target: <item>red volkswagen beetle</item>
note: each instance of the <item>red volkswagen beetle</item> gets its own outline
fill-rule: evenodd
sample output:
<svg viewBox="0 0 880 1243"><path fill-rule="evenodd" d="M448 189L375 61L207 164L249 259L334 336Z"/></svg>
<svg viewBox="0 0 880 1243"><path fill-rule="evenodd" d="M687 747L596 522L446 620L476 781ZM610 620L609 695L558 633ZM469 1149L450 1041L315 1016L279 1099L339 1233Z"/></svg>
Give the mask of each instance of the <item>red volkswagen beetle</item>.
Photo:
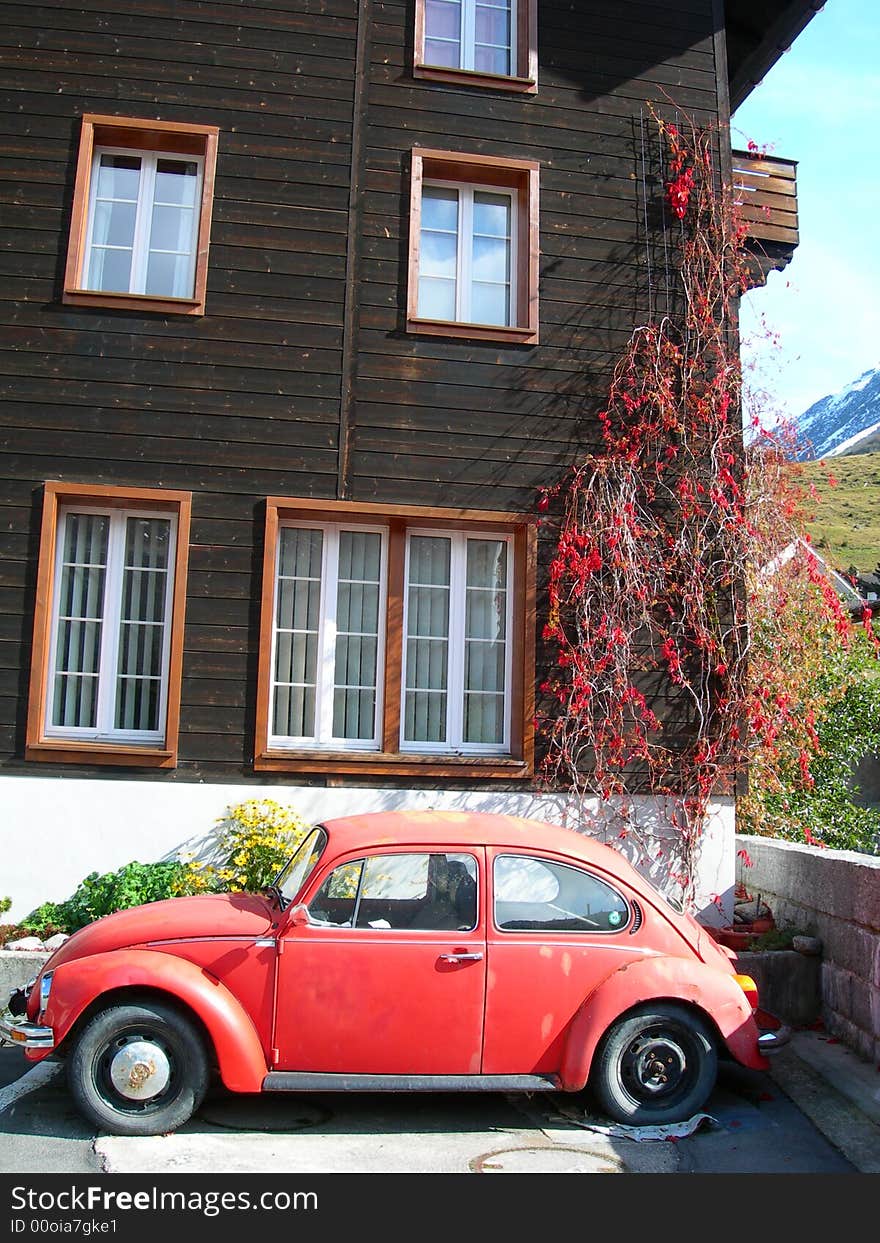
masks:
<svg viewBox="0 0 880 1243"><path fill-rule="evenodd" d="M213 1069L232 1092L543 1090L577 1092L589 1085L602 1110L619 1122L658 1124L686 1119L702 1106L712 1090L719 1056L729 1055L748 1067L766 1069L765 1047L779 1043L779 1034L760 1035L755 1019L756 989L692 917L679 915L619 854L572 831L513 817L470 813L398 812L340 818L313 828L273 885L262 893L185 897L133 908L99 920L72 936L49 960L26 996L27 1018L0 1023L0 1035L17 1043L35 1061L54 1053L65 1058L71 1091L81 1111L100 1129L127 1136L165 1133L182 1125L200 1105Z"/></svg>

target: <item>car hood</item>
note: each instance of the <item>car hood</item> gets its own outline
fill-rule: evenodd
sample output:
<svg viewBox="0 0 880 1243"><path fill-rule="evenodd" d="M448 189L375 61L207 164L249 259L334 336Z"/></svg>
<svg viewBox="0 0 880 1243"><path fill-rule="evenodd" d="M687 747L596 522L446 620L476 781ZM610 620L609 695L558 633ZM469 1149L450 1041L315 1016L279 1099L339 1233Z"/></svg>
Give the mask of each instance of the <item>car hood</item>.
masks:
<svg viewBox="0 0 880 1243"><path fill-rule="evenodd" d="M174 898L133 907L102 918L74 933L47 962L43 970L52 970L70 960L146 943L205 937L258 937L271 930L273 914L278 914L266 898L254 894L232 893Z"/></svg>

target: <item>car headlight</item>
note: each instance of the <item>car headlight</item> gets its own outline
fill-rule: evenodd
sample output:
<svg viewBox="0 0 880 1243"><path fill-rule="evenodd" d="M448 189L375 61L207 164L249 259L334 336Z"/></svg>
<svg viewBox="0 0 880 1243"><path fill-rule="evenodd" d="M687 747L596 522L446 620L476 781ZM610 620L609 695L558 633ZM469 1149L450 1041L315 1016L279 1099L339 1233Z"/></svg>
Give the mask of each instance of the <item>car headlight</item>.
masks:
<svg viewBox="0 0 880 1243"><path fill-rule="evenodd" d="M48 1003L54 973L50 971L41 976L39 994L39 1012L42 1014L45 1010Z"/></svg>

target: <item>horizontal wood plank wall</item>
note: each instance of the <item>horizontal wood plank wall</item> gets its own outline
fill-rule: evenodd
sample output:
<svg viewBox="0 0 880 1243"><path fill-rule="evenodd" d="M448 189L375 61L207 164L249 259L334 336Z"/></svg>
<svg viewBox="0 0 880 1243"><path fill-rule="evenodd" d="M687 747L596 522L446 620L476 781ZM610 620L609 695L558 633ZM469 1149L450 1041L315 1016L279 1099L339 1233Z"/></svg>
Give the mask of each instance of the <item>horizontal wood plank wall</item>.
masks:
<svg viewBox="0 0 880 1243"><path fill-rule="evenodd" d="M266 495L336 497L358 0L256 0L248 5L157 0L92 0L82 9L59 0L0 4L0 274L2 439L0 501L4 550L0 576L0 752L6 772L25 771L23 747L42 482L46 479L192 490L193 503L178 769L170 773L113 770L113 778L251 780L264 507ZM617 352L645 311L646 281L638 157L639 117L647 101L670 99L702 119L717 113L710 0L538 0L539 91L534 97L419 80L412 76L413 6L403 0L373 0L363 136L361 227L353 263L358 289L346 495L353 499L530 511L537 495L596 435L595 413ZM65 307L60 302L80 115L86 112L218 125L220 134L205 318L199 320ZM540 345L528 348L406 335L408 153L416 145L541 162Z"/></svg>

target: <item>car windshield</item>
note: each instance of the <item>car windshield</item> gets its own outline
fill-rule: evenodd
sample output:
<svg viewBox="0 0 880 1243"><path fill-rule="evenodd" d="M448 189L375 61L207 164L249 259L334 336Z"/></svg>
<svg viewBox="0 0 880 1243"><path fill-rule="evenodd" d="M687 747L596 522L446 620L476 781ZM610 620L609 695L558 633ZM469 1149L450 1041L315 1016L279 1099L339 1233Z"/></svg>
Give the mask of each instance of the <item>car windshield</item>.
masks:
<svg viewBox="0 0 880 1243"><path fill-rule="evenodd" d="M295 853L276 879L275 886L284 900L284 905L291 903L303 886L319 860L328 840L325 830L317 825L305 838Z"/></svg>

